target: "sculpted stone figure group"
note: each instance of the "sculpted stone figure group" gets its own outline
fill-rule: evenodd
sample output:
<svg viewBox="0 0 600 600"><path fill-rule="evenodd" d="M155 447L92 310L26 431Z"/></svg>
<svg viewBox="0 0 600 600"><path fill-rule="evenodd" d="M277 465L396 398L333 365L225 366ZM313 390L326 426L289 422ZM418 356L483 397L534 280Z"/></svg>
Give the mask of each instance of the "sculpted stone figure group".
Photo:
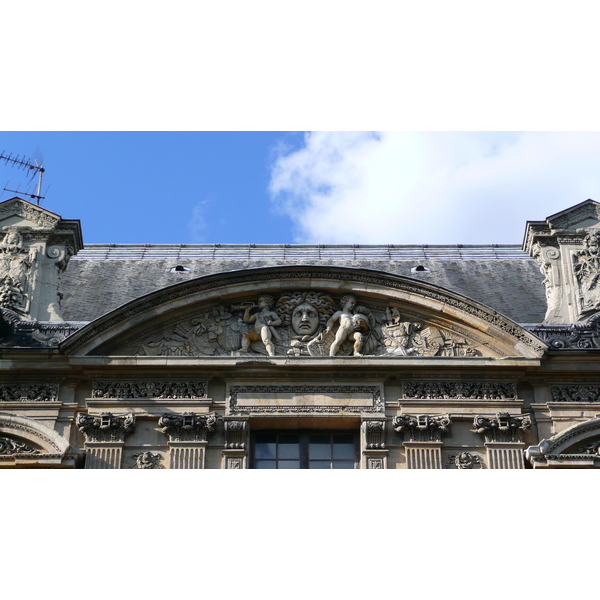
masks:
<svg viewBox="0 0 600 600"><path fill-rule="evenodd" d="M30 256L24 248L23 236L19 232L8 229L0 245L0 307L26 313L28 305L28 278L35 256Z"/></svg>
<svg viewBox="0 0 600 600"><path fill-rule="evenodd" d="M244 355L337 357L342 356L471 356L478 355L478 351L462 337L421 322L403 318L400 310L396 305L385 308L369 307L359 304L355 294L343 294L337 301L327 292L298 290L283 293L278 297L268 294L261 294L254 300L211 307L192 319L185 320L162 332L149 335L136 345L133 353L140 355L185 356L240 356Z"/></svg>

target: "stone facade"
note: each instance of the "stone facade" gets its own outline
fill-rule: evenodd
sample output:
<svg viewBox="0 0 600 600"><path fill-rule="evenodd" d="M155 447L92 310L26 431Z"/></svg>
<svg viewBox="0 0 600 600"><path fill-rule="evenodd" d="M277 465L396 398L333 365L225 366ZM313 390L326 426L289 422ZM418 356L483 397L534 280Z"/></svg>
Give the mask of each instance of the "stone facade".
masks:
<svg viewBox="0 0 600 600"><path fill-rule="evenodd" d="M481 248L339 247L248 247L248 257L234 268L210 259L207 245L175 258L173 247L160 250L171 262L150 255L130 261L134 249L83 248L79 225L17 198L0 204L0 467L175 469L314 468L413 469L498 469L600 467L600 413L600 204L590 200L540 222L528 222L523 250L507 247ZM136 296L129 285L135 268L164 270L152 290L140 282ZM106 291L106 313L98 314L95 301ZM110 291L104 287L103 268L112 278ZM242 246L230 248L237 262ZM222 248L213 247L213 255L227 255ZM272 259L276 250L288 259Z"/></svg>

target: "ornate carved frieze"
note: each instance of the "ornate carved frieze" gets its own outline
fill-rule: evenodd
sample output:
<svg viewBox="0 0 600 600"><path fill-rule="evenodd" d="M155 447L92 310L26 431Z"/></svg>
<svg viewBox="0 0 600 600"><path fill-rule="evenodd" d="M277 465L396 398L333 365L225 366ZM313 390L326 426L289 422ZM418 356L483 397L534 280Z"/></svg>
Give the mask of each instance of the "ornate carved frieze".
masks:
<svg viewBox="0 0 600 600"><path fill-rule="evenodd" d="M333 386L321 385L250 385L248 386L234 386L230 387L229 413L238 415L257 414L287 413L291 414L324 413L334 414L339 413L381 413L385 410L380 387L371 385L337 385ZM244 394L244 400L239 399Z"/></svg>
<svg viewBox="0 0 600 600"><path fill-rule="evenodd" d="M375 449L385 449L385 420L365 420L362 425L365 433L365 447L370 450Z"/></svg>
<svg viewBox="0 0 600 600"><path fill-rule="evenodd" d="M30 454L37 454L41 452L40 450L31 445L8 438L4 437L0 437L0 455Z"/></svg>
<svg viewBox="0 0 600 600"><path fill-rule="evenodd" d="M157 453L147 451L137 454L133 455L133 457L136 461L131 468L142 469L162 469L164 468L160 461L164 460L163 459L162 455Z"/></svg>
<svg viewBox="0 0 600 600"><path fill-rule="evenodd" d="M422 381L404 381L403 386L403 398L420 399L467 399L490 400L511 400L517 398L516 382L488 381L437 381L426 380Z"/></svg>
<svg viewBox="0 0 600 600"><path fill-rule="evenodd" d="M448 433L453 421L448 413L440 415L401 415L394 418L392 424L395 431L404 435L404 442L440 442L443 433Z"/></svg>
<svg viewBox="0 0 600 600"><path fill-rule="evenodd" d="M113 415L112 413L104 412L99 415L93 415L78 413L76 420L77 427L84 433L87 442L122 442L127 434L132 433L135 429L135 423L136 419L133 413L125 415Z"/></svg>
<svg viewBox="0 0 600 600"><path fill-rule="evenodd" d="M450 455L449 458L448 468L466 469L481 468L482 462L479 456L473 454L467 451L465 451L455 455Z"/></svg>
<svg viewBox="0 0 600 600"><path fill-rule="evenodd" d="M208 385L207 381L94 381L92 394L94 398L153 398L164 399L187 398L206 398Z"/></svg>
<svg viewBox="0 0 600 600"><path fill-rule="evenodd" d="M561 384L550 385L550 389L553 401L558 402L600 402L600 383L596 384L580 385Z"/></svg>
<svg viewBox="0 0 600 600"><path fill-rule="evenodd" d="M193 412L186 412L181 415L175 414L165 414L159 419L158 424L162 432L169 436L170 442L199 441L206 441L208 435L212 434L216 430L217 420L216 414L197 414Z"/></svg>
<svg viewBox="0 0 600 600"><path fill-rule="evenodd" d="M530 415L513 415L504 412L500 412L494 417L480 416L482 415L475 416L472 431L485 436L486 442L515 443L521 443L521 434L532 426L532 421Z"/></svg>
<svg viewBox="0 0 600 600"><path fill-rule="evenodd" d="M0 401L5 402L37 402L58 401L58 384L54 383L41 384L35 383L2 383L0 386Z"/></svg>

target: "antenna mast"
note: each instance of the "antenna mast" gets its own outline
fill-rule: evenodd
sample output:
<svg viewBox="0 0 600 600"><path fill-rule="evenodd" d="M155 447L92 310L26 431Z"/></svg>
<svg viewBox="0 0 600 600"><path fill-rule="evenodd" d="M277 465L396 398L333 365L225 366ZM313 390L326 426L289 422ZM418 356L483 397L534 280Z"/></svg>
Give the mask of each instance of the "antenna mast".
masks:
<svg viewBox="0 0 600 600"><path fill-rule="evenodd" d="M35 153L39 156L32 160L10 154L7 155L5 152L0 153L0 160L3 160L7 165L15 166L19 169L28 170L32 172L30 182L37 175L38 177L36 194L32 194L4 188L5 191L17 193L23 193L31 198L36 200L36 203L39 207L40 201L45 198L41 194L43 176L45 169L42 165L43 159L39 150Z"/></svg>

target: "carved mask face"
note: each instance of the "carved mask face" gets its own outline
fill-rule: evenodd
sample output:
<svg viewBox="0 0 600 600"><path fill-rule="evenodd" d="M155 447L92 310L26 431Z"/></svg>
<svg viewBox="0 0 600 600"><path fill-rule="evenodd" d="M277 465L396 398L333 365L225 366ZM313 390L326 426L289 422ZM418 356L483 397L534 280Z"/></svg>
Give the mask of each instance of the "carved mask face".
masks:
<svg viewBox="0 0 600 600"><path fill-rule="evenodd" d="M295 308L292 314L291 324L294 331L299 335L311 335L315 333L319 325L319 315L317 310L310 303L302 303Z"/></svg>

